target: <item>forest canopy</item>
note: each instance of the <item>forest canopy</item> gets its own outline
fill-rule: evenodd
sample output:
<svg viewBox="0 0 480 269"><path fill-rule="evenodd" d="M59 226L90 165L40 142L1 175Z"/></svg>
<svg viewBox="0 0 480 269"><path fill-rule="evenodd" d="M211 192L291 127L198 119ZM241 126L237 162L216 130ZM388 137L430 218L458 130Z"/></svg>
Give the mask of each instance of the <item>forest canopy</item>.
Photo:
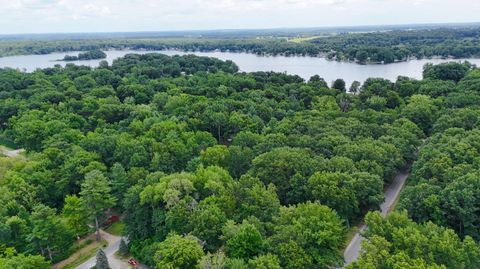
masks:
<svg viewBox="0 0 480 269"><path fill-rule="evenodd" d="M397 268L404 263L429 268L475 268L480 266L478 239L478 179L478 101L479 70L467 63L425 67L425 79L417 80L401 77L395 82L371 78L359 87L356 94L346 92L345 85L331 88L318 75L306 81L297 76L271 72L242 73L234 62L205 57L128 54L109 65L105 61L97 68L69 64L25 73L6 68L0 70L0 136L27 150L27 159L15 161L7 157L0 157L0 203L6 206L0 207L0 268L15 268L15 263L32 263L40 269L68 257L76 238L92 232L106 219L105 211L112 208L122 213L130 253L151 268L212 268L211 263L218 262L217 268L330 268L344 265L342 251L346 245L348 228L365 217L370 228L361 258L351 268ZM405 210L384 220L375 212L384 199L383 190L399 171L413 163L412 178L398 206Z"/></svg>

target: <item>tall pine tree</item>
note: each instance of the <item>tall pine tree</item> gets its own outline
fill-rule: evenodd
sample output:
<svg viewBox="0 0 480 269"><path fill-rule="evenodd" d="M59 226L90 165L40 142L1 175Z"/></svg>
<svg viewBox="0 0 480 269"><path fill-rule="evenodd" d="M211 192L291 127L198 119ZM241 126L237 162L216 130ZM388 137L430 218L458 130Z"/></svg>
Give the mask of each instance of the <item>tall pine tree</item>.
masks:
<svg viewBox="0 0 480 269"><path fill-rule="evenodd" d="M96 262L95 269L109 269L110 267L108 261L108 259L105 253L102 249L100 249L97 251L96 258Z"/></svg>
<svg viewBox="0 0 480 269"><path fill-rule="evenodd" d="M107 209L115 205L116 200L111 194L111 189L108 182L106 178L101 171L97 170L93 170L85 175L85 182L81 186L81 190L80 194L85 203L86 207L90 209L90 214L93 218L95 222L96 232L96 238L98 242L100 239L100 231L98 219L101 214Z"/></svg>
<svg viewBox="0 0 480 269"><path fill-rule="evenodd" d="M128 177L126 172L123 166L119 163L115 163L111 169L110 178L112 193L112 194L117 200L117 205L120 206L122 205L123 199L124 194L126 193L129 187Z"/></svg>
<svg viewBox="0 0 480 269"><path fill-rule="evenodd" d="M120 242L119 249L119 254L123 256L124 256L128 255L129 251L128 247L126 243L123 238L122 238Z"/></svg>

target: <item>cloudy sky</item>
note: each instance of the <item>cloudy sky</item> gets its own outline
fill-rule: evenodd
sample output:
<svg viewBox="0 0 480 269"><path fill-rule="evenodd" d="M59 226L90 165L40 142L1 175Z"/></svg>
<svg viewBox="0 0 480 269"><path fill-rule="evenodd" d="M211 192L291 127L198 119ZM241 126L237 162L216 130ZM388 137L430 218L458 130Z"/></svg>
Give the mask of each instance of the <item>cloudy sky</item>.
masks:
<svg viewBox="0 0 480 269"><path fill-rule="evenodd" d="M456 22L473 22L480 21L480 0L474 0L187 0L0 0L0 34L22 33L69 32L153 31L180 30L227 29L336 26L423 23Z"/></svg>

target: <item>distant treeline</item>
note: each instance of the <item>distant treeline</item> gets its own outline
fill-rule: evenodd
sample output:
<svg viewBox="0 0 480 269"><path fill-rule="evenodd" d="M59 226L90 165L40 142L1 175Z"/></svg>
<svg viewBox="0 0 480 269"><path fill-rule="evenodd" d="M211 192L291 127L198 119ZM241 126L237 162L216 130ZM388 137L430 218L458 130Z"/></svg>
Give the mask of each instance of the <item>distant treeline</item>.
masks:
<svg viewBox="0 0 480 269"><path fill-rule="evenodd" d="M103 59L107 57L107 56L103 51L99 50L93 50L82 53L79 53L78 56L74 56L68 55L64 56L63 61L73 61L84 60Z"/></svg>
<svg viewBox="0 0 480 269"><path fill-rule="evenodd" d="M411 57L420 58L442 57L461 58L475 57L480 55L480 28L422 30L378 32L370 33L348 34L343 34L326 38L320 38L309 41L318 46L320 51L329 51L328 57L334 59L356 61L360 63L378 62L391 63L395 61L404 61Z"/></svg>
<svg viewBox="0 0 480 269"><path fill-rule="evenodd" d="M411 58L430 58L434 57L455 58L467 58L480 56L480 27L456 28L447 28L440 29L398 30L381 32L330 34L321 37L298 35L303 38L294 39L281 36L249 38L240 37L218 38L206 38L202 37L190 38L111 38L38 41L28 40L6 41L0 42L0 56L24 54L46 54L54 52L103 50L110 49L156 50L175 49L186 51L214 51L247 52L262 55L280 55L325 56L331 60L346 61L354 61L361 64L374 63L389 63L407 60Z"/></svg>

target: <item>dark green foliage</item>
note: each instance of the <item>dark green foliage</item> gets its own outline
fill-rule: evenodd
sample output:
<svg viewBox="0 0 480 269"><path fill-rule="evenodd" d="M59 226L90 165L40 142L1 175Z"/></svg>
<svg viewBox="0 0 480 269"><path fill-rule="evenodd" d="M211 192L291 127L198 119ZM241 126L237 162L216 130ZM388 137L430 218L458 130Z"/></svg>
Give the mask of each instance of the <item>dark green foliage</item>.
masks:
<svg viewBox="0 0 480 269"><path fill-rule="evenodd" d="M346 85L344 80L342 79L337 79L333 82L332 87L334 89L336 89L341 91L344 92L346 91Z"/></svg>
<svg viewBox="0 0 480 269"><path fill-rule="evenodd" d="M424 66L423 75L424 78L444 80L451 80L455 82L459 82L467 73L471 69L472 65L468 62L462 63L452 62L448 63L437 64L439 65L428 64Z"/></svg>
<svg viewBox="0 0 480 269"><path fill-rule="evenodd" d="M107 56L103 51L99 50L93 50L82 53L79 53L78 56L74 56L66 55L63 59L63 61L76 61L80 60L80 61L84 60L103 59L107 57Z"/></svg>
<svg viewBox="0 0 480 269"><path fill-rule="evenodd" d="M95 269L108 269L110 268L109 264L108 259L105 253L102 249L99 249L96 254L96 260Z"/></svg>
<svg viewBox="0 0 480 269"><path fill-rule="evenodd" d="M123 238L122 238L119 245L119 251L118 249L119 254L123 256L127 256L129 253L129 249L127 245L127 244Z"/></svg>

